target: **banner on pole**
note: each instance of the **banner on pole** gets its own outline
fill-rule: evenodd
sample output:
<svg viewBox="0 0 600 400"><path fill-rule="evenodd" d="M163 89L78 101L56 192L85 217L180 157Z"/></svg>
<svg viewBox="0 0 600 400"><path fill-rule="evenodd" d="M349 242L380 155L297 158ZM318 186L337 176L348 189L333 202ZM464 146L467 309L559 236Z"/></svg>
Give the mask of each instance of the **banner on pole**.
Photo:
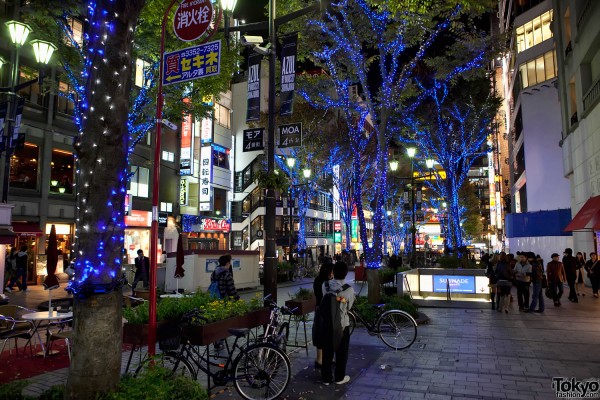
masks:
<svg viewBox="0 0 600 400"><path fill-rule="evenodd" d="M261 63L263 56L251 50L248 60L248 83L247 106L247 114L246 121L257 121L260 117L260 73Z"/></svg>
<svg viewBox="0 0 600 400"><path fill-rule="evenodd" d="M297 47L297 41L298 35L296 34L286 36L282 39L281 62L281 86L280 97L281 101L280 114L282 116L288 116L293 114L293 103L295 83L295 75Z"/></svg>

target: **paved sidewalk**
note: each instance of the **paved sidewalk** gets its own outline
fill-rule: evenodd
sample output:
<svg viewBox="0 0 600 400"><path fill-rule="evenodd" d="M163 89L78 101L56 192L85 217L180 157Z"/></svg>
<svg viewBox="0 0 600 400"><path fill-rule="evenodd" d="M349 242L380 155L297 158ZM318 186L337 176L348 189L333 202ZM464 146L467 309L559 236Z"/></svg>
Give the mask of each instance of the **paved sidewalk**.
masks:
<svg viewBox="0 0 600 400"><path fill-rule="evenodd" d="M566 302L558 309L550 303L544 314L518 312L514 302L509 314L502 314L490 309L428 308L420 309L430 317L430 323L419 327L417 342L408 350L396 352L388 350L377 337L369 336L364 329L357 328L351 340L349 371L351 382L344 386L324 386L319 383L319 374L312 366L314 359L314 348L310 347L308 356L302 348L291 355L293 378L286 392L286 399L535 399L555 399L556 394L552 387L552 377L572 377L579 380L600 379L600 359L597 352L600 347L600 299L593 298L588 288L578 304ZM32 394L39 393L48 387L49 382L65 382L67 369L33 377L25 393ZM233 387L215 393L215 399L239 398ZM281 296L294 290L282 288ZM125 361L129 353L123 352Z"/></svg>

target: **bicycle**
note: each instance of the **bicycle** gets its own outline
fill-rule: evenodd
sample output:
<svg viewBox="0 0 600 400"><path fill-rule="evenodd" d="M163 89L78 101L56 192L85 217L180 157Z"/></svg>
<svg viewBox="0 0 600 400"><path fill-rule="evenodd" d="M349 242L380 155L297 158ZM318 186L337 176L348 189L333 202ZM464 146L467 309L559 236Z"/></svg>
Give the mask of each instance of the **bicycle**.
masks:
<svg viewBox="0 0 600 400"><path fill-rule="evenodd" d="M177 375L185 376L196 380L200 371L206 373L208 380L207 391L219 386L224 386L233 380L237 392L246 400L270 400L279 397L286 389L291 378L291 365L287 354L271 343L260 343L238 345L239 339L247 336L249 332L248 328L228 330L231 335L236 336L231 348L225 340L227 357L217 357L226 359L224 363L212 360L209 351L210 346L206 346L203 352L193 342L193 335L185 334L190 322L200 320L207 321L198 310L185 315L180 324L176 325L178 332L181 336L173 335L168 339L162 339L159 332L159 343L162 353L142 363L136 370L134 376L137 376L152 363L159 365ZM209 384L212 378L213 385Z"/></svg>
<svg viewBox="0 0 600 400"><path fill-rule="evenodd" d="M271 310L269 322L265 327L263 336L259 340L263 342L270 343L276 346L285 352L287 351L287 343L289 336L289 321L283 321L284 315L291 315L294 311L285 306L278 306L276 302L272 301L269 294L263 299L269 306Z"/></svg>
<svg viewBox="0 0 600 400"><path fill-rule="evenodd" d="M417 335L417 324L413 317L405 311L399 310L392 310L384 311L384 304L373 305L377 310L377 314L372 324L365 320L354 307L348 312L349 318L350 335L352 334L355 328L357 320L366 327L370 335L376 335L389 347L395 350L401 350L410 347L416 339Z"/></svg>

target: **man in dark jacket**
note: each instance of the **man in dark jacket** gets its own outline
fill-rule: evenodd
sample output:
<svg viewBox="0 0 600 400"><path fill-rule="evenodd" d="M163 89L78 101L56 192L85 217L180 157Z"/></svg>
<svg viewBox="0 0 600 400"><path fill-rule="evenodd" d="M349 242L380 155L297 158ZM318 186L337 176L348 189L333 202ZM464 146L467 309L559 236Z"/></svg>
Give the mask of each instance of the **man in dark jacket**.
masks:
<svg viewBox="0 0 600 400"><path fill-rule="evenodd" d="M566 279L564 267L562 263L558 260L559 256L556 252L551 255L551 260L547 265L546 269L548 284L553 296L554 306L557 307L561 306L560 299L563 293L563 283Z"/></svg>
<svg viewBox="0 0 600 400"><path fill-rule="evenodd" d="M572 254L573 252L571 248L566 248L563 256L562 261L565 271L567 282L569 286L569 292L568 299L573 302L577 303L578 299L575 287L575 285L577 274L577 262L576 258Z"/></svg>
<svg viewBox="0 0 600 400"><path fill-rule="evenodd" d="M149 277L150 261L148 257L144 256L143 252L140 248L137 252L138 256L135 260L135 265L136 269L133 283L132 284L132 290L135 291L138 282L142 281L145 289L149 287Z"/></svg>
<svg viewBox="0 0 600 400"><path fill-rule="evenodd" d="M7 287L10 292L16 283L21 291L28 291L27 282L27 275L28 257L27 253L28 247L25 243L20 247L20 251L14 256L16 272ZM19 277L21 280L20 285L18 281Z"/></svg>

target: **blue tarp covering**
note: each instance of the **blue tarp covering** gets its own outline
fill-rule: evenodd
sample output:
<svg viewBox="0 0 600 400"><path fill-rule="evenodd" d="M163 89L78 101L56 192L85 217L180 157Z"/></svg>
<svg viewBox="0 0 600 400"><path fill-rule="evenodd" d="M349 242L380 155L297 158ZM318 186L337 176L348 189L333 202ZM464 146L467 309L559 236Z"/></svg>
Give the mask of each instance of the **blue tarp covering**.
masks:
<svg viewBox="0 0 600 400"><path fill-rule="evenodd" d="M572 236L572 232L563 232L564 228L568 225L572 218L570 209L560 209L558 210L521 213L511 213L507 214L505 219L506 229L506 236L510 238L519 237L559 236Z"/></svg>

